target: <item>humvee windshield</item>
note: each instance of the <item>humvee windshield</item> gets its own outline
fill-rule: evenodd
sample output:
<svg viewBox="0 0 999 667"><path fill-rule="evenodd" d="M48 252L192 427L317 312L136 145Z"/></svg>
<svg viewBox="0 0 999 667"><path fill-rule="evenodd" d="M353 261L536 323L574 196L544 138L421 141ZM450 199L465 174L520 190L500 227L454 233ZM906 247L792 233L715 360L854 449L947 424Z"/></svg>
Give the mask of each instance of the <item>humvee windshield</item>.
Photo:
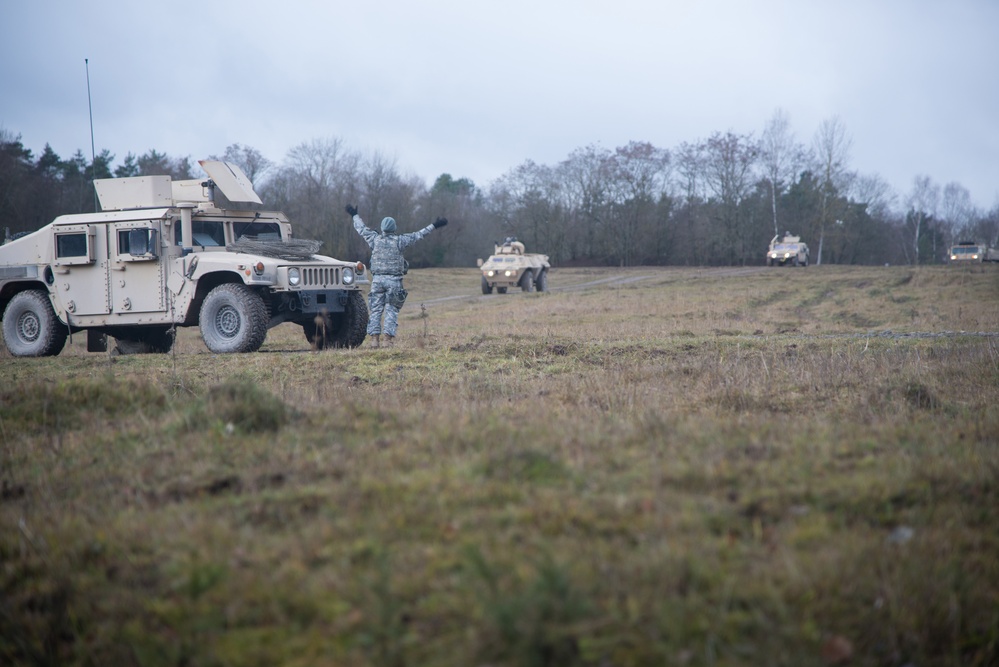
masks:
<svg viewBox="0 0 999 667"><path fill-rule="evenodd" d="M952 247L952 254L956 255L971 254L975 254L979 253L979 248L976 246L965 246L961 247Z"/></svg>
<svg viewBox="0 0 999 667"><path fill-rule="evenodd" d="M204 247L225 246L224 223L220 221L193 221L192 228L193 244ZM182 245L181 235L182 231L180 225L175 225L175 241L176 245Z"/></svg>
<svg viewBox="0 0 999 667"><path fill-rule="evenodd" d="M252 237L261 240L281 240L281 235L280 226L276 223L254 222L234 222L233 226L234 230L234 236L236 240L244 236Z"/></svg>

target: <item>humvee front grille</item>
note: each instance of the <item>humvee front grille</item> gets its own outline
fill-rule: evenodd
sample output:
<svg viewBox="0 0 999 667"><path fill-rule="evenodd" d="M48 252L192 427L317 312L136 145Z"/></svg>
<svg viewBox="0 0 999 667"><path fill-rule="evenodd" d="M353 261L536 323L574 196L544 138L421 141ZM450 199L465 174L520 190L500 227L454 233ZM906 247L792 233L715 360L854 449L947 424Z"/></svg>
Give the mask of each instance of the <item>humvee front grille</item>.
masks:
<svg viewBox="0 0 999 667"><path fill-rule="evenodd" d="M338 285L340 282L340 267L302 267L302 285L305 287L326 287Z"/></svg>

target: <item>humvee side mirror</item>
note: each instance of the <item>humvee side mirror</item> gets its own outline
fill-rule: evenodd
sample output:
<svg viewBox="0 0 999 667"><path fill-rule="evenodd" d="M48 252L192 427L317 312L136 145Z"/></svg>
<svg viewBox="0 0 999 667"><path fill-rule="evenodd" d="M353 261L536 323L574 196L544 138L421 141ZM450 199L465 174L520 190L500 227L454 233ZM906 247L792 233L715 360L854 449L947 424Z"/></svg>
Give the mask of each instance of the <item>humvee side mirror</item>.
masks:
<svg viewBox="0 0 999 667"><path fill-rule="evenodd" d="M480 258L478 258L477 261L477 267L481 267L483 265L484 261Z"/></svg>

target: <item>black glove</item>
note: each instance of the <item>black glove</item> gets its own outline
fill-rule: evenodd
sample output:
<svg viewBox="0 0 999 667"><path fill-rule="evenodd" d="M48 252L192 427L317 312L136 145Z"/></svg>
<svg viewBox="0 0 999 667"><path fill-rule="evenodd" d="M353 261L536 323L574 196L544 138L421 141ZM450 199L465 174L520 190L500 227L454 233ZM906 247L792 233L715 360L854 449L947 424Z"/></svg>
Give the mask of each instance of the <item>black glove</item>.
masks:
<svg viewBox="0 0 999 667"><path fill-rule="evenodd" d="M448 223L447 219L442 217L438 217L436 221L432 224L435 228L439 228L447 225Z"/></svg>
<svg viewBox="0 0 999 667"><path fill-rule="evenodd" d="M352 217L356 215L358 210L356 206L349 204L345 207L346 212Z"/></svg>

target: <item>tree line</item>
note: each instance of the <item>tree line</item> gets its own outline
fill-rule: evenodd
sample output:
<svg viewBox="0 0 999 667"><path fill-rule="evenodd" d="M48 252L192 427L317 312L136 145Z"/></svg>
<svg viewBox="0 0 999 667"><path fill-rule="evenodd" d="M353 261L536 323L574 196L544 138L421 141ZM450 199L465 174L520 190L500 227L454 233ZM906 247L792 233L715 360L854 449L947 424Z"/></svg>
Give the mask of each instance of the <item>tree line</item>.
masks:
<svg viewBox="0 0 999 667"><path fill-rule="evenodd" d="M453 222L448 234L435 235L412 250L412 266L468 266L491 253L494 243L514 235L531 251L547 253L554 265L750 265L762 263L770 238L790 232L809 244L813 263L862 264L925 264L945 261L949 245L965 239L999 246L999 203L987 212L973 206L969 191L955 181L942 186L925 176L915 177L910 192L899 195L878 175L863 175L849 168L851 140L838 117L823 122L807 145L794 138L785 112L777 110L758 136L724 132L668 149L637 141L610 150L593 144L574 150L563 160L550 166L525 160L482 189L469 179L441 173L429 187L419 176L402 174L393 160L351 149L341 138L316 139L294 147L276 164L251 147L233 143L221 156L208 156L239 164L269 209L283 210L293 222L297 237L322 240L324 253L343 259L366 258L368 250L351 228L343 206L353 202L371 227L388 214L399 220L401 231L413 231L442 215ZM0 129L0 222L11 234L38 229L59 215L97 210L92 179L144 175L169 175L176 180L198 178L190 157L174 157L152 150L138 156L129 153L119 165L106 149L88 162L80 150L63 160L48 145L37 159L12 133Z"/></svg>

